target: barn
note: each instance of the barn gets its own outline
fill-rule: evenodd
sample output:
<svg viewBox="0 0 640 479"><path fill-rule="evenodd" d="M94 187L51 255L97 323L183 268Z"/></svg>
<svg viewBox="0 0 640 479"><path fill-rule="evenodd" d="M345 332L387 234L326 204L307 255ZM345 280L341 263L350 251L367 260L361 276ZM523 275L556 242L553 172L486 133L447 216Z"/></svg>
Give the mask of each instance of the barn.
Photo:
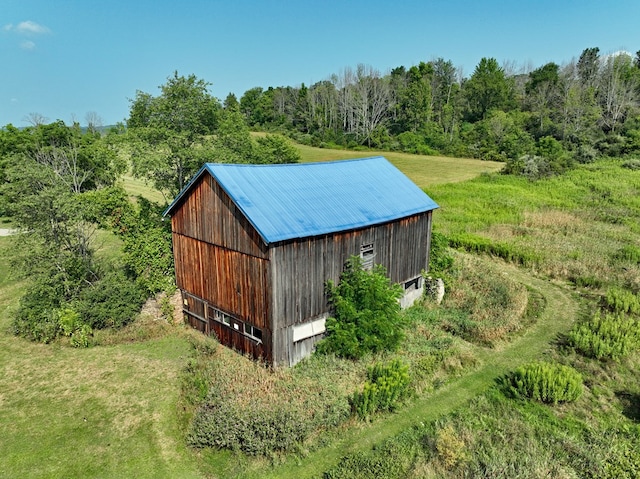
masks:
<svg viewBox="0 0 640 479"><path fill-rule="evenodd" d="M293 365L313 351L314 344L322 338L329 311L325 290L326 280L337 281L347 260L353 255L360 255L366 268L379 263L385 267L391 280L404 286L403 306L410 305L422 292L422 274L428 267L432 212L439 206L384 157L316 163L277 165L205 164L164 213L171 217L177 287L181 290L186 321L205 334L215 334L221 343L277 366Z"/></svg>

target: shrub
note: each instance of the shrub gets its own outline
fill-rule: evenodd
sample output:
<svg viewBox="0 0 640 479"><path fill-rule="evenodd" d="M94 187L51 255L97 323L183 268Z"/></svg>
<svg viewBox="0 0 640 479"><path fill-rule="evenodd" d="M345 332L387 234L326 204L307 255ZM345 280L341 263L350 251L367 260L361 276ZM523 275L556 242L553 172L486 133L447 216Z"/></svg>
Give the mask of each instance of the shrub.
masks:
<svg viewBox="0 0 640 479"><path fill-rule="evenodd" d="M638 321L621 314L606 314L602 316L598 311L591 320L577 325L570 331L568 339L570 344L584 355L600 360L607 359L617 361L628 354L640 345L640 325Z"/></svg>
<svg viewBox="0 0 640 479"><path fill-rule="evenodd" d="M613 254L613 259L621 261L628 262L635 264L640 264L640 247L632 245L626 245Z"/></svg>
<svg viewBox="0 0 640 479"><path fill-rule="evenodd" d="M621 166L628 169L633 170L640 170L640 160L638 159L632 159L625 161Z"/></svg>
<svg viewBox="0 0 640 479"><path fill-rule="evenodd" d="M357 392L352 396L351 401L353 412L357 414L361 419L365 419L374 413L381 411L394 411L399 401L405 397L408 391L408 386L410 382L409 369L408 365L402 363L398 358L386 365L378 363L368 368L366 381L362 392Z"/></svg>
<svg viewBox="0 0 640 479"><path fill-rule="evenodd" d="M76 310L82 318L82 322L93 328L98 329L109 327L119 328L129 323L135 319L145 299L145 295L135 282L131 281L123 274L119 272L112 272L91 286L82 291L75 307Z"/></svg>
<svg viewBox="0 0 640 479"><path fill-rule="evenodd" d="M73 309L66 307L57 312L59 325L63 335L70 337L72 346L77 347L89 347L91 342L90 338L93 334L92 328L88 325L82 323L81 316Z"/></svg>
<svg viewBox="0 0 640 479"><path fill-rule="evenodd" d="M607 291L605 298L605 303L606 307L615 313L621 313L640 314L640 297L627 290L618 288L612 288Z"/></svg>
<svg viewBox="0 0 640 479"><path fill-rule="evenodd" d="M250 403L243 406L218 395L214 389L209 395L206 402L194 419L192 430L188 439L191 445L197 447L213 447L240 450L250 455L267 455L274 452L289 451L305 439L310 432L310 423L299 419L302 413L295 405L283 403L269 408Z"/></svg>
<svg viewBox="0 0 640 479"><path fill-rule="evenodd" d="M452 425L446 425L437 430L435 441L435 447L439 458L446 469L451 469L466 458L465 442L461 440Z"/></svg>
<svg viewBox="0 0 640 479"><path fill-rule="evenodd" d="M123 248L125 269L129 277L134 279L147 296L151 296L159 292L168 291L174 288L174 267L171 243L171 229L170 222L163 222L162 215L164 207L149 201L142 197L137 197L138 208L121 211L119 216L113 216L113 225L115 233L122 237L124 243Z"/></svg>
<svg viewBox="0 0 640 479"><path fill-rule="evenodd" d="M338 356L353 359L361 358L365 353L397 349L403 336L398 299L403 295L402 289L399 285L391 283L383 266L376 264L371 272L363 270L361 258L353 256L349 260L337 286L330 280L326 286L328 298L333 310L334 316L327 319L326 328L326 337L318 343L316 350L322 354L333 353Z"/></svg>
<svg viewBox="0 0 640 479"><path fill-rule="evenodd" d="M505 379L506 391L514 397L531 399L546 403L554 403L573 401L579 398L582 393L582 375L574 369L564 365L542 362L534 362L518 368Z"/></svg>
<svg viewBox="0 0 640 479"><path fill-rule="evenodd" d="M429 273L434 276L438 276L446 274L452 267L454 262L453 258L447 251L449 244L449 242L446 236L440 233L433 231L431 237L429 260Z"/></svg>

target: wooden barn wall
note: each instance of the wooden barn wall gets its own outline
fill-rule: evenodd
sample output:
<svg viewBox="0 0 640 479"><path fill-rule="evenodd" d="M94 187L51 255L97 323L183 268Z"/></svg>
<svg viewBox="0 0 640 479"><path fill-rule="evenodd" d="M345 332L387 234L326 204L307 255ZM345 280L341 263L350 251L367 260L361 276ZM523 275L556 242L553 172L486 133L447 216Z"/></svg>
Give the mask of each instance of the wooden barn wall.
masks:
<svg viewBox="0 0 640 479"><path fill-rule="evenodd" d="M431 211L393 222L352 231L279 243L272 248L270 258L272 266L271 272L273 331L274 360L281 364L297 362L289 330L292 325L302 323L326 313L328 309L324 288L326 280L338 281L344 265L350 256L360 254L361 245L374 243L374 263L383 265L392 281L401 283L420 275L422 271L427 269L430 240Z"/></svg>
<svg viewBox="0 0 640 479"><path fill-rule="evenodd" d="M177 287L207 301L213 306L261 329L271 329L268 323L269 311L268 293L269 289L269 262L264 259L237 252L173 232L173 240Z"/></svg>
<svg viewBox="0 0 640 479"><path fill-rule="evenodd" d="M205 172L174 211L171 219L173 232L246 254L262 258L267 258L267 247L255 229L211 175Z"/></svg>
<svg viewBox="0 0 640 479"><path fill-rule="evenodd" d="M196 312L191 312L185 309L185 315L186 321L190 326L206 335L213 335L223 344L234 349L243 354L248 354L255 359L261 359L267 362L271 362L272 360L270 335L267 331L263 337L261 343L226 325L212 319L204 317ZM191 303L197 303L197 301L188 301ZM189 305L186 309L195 305ZM197 306L193 309L198 310Z"/></svg>

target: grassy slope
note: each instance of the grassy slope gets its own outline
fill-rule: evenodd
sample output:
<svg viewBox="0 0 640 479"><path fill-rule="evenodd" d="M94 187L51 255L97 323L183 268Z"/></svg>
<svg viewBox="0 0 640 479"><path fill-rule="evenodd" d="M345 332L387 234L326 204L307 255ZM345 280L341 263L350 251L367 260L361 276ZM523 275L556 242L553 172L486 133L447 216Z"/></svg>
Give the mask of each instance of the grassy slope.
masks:
<svg viewBox="0 0 640 479"><path fill-rule="evenodd" d="M430 395L418 399L405 408L371 424L349 429L340 434L339 439L327 446L314 451L304 458L294 457L274 467L266 468L260 461L248 462L237 456L227 453L214 453L210 455L211 473L219 473L223 477L270 478L313 478L337 463L342 456L355 451L368 449L383 440L421 422L426 423L453 411L494 384L495 379L511 370L516 366L541 357L549 348L550 343L561 333L569 329L577 312L577 305L569 292L544 280L537 279L511 266L503 265L501 270L527 286L543 294L547 302L545 309L534 326L524 334L498 350L473 346L473 355L479 359L480 367L451 381ZM567 319L558 322L559 317Z"/></svg>
<svg viewBox="0 0 640 479"><path fill-rule="evenodd" d="M202 477L198 459L184 447L177 405L179 391L178 374L186 362L187 343L177 335L130 344L81 350L28 343L12 336L9 330L11 311L17 304L23 284L7 277L9 239L0 237L0 392L0 427L4 433L0 437L1 477ZM403 412L360 429L349 431L333 446L319 450L300 462L293 458L278 468L265 470L261 461L253 462L229 453L216 453L210 464L215 476L232 476L247 473L256 477L297 477L303 473L318 474L348 450L368 446L418 420L427 420L462 404L487 385L497 373L517 361L538 355L555 332L536 330L529 339L539 342L539 349L532 348L530 342L520 341L503 356L505 363L494 364L488 356L478 370L453 382L425 401L419 401ZM420 186L459 181L502 166L487 162L383 153ZM301 147L305 162L378 155L378 152L352 152ZM144 183L127 178L125 184L133 194L150 194ZM566 296L557 289L548 289L549 296L559 295L558 304L566 304ZM537 282L533 287L542 288Z"/></svg>
<svg viewBox="0 0 640 479"><path fill-rule="evenodd" d="M187 342L177 334L146 342L80 350L54 345L34 344L15 337L10 333L10 318L24 285L9 277L10 238L0 238L0 411L0 477L118 477L201 477L191 452L185 447L181 434L177 406L179 391L178 374L184 366L188 348Z"/></svg>
<svg viewBox="0 0 640 479"><path fill-rule="evenodd" d="M422 188L437 184L461 182L475 177L483 173L488 173L498 171L503 167L505 163L435 156L424 156L393 152L365 151L353 151L315 148L302 145L296 145L302 156L304 162L312 162L371 157L372 156L384 156L403 172L415 183Z"/></svg>

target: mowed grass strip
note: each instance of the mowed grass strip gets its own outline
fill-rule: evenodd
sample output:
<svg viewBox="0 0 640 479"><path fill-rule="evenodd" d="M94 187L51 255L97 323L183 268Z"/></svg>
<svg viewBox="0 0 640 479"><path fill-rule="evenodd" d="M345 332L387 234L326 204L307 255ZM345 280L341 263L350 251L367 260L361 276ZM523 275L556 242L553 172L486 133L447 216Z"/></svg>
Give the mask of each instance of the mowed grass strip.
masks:
<svg viewBox="0 0 640 479"><path fill-rule="evenodd" d="M9 276L9 238L0 238L0 432L0 478L87 477L115 478L130 477L200 477L193 455L184 444L178 408L179 394L179 373L186 363L189 350L188 342L177 334L145 342L83 349L32 343L12 335L10 328L12 313L17 306L24 285Z"/></svg>
<svg viewBox="0 0 640 479"><path fill-rule="evenodd" d="M303 145L295 145L302 157L302 162L314 162L361 158L376 156L384 156L416 184L422 188L437 184L461 182L483 174L499 171L503 168L504 163L489 161L483 161L475 159L455 158L440 156L426 156L395 152L365 151L357 151L319 148Z"/></svg>
<svg viewBox="0 0 640 479"><path fill-rule="evenodd" d="M570 292L545 280L535 278L526 273L508 265L502 265L502 273L511 276L517 281L543 295L547 301L545 309L531 328L498 350L494 349L472 346L473 355L478 359L479 367L450 381L432 394L419 398L395 413L378 419L371 424L362 424L340 432L337 438L328 445L313 451L304 457L289 457L281 464L271 467L259 460L251 461L239 454L208 451L207 460L212 474L218 474L222 477L267 478L294 478L298 479L319 477L344 456L353 452L366 450L406 429L422 422L426 423L452 412L494 384L495 379L524 363L541 358L551 348L551 344L560 334L569 330L577 314L578 306Z"/></svg>

